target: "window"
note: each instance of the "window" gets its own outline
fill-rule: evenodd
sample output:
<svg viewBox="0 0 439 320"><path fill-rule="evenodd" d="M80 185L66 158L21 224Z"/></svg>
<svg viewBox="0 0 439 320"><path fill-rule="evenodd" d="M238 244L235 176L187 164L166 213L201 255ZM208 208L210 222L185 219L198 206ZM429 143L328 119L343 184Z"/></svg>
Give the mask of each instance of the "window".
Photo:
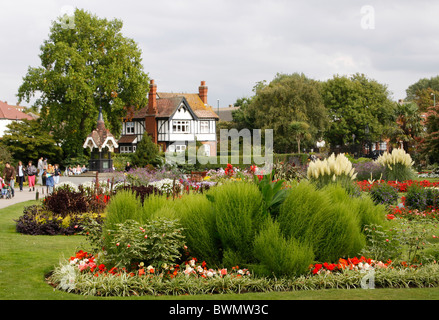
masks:
<svg viewBox="0 0 439 320"><path fill-rule="evenodd" d="M131 150L131 146L121 146L120 149L120 153L130 153L132 149Z"/></svg>
<svg viewBox="0 0 439 320"><path fill-rule="evenodd" d="M200 121L200 133L209 133L209 121Z"/></svg>
<svg viewBox="0 0 439 320"><path fill-rule="evenodd" d="M134 122L126 122L126 134L133 134L135 133L134 126Z"/></svg>
<svg viewBox="0 0 439 320"><path fill-rule="evenodd" d="M186 145L176 145L175 147L177 148L175 149L177 153L180 152L184 152L186 149Z"/></svg>
<svg viewBox="0 0 439 320"><path fill-rule="evenodd" d="M189 121L173 121L173 132L176 133L189 133L190 130Z"/></svg>

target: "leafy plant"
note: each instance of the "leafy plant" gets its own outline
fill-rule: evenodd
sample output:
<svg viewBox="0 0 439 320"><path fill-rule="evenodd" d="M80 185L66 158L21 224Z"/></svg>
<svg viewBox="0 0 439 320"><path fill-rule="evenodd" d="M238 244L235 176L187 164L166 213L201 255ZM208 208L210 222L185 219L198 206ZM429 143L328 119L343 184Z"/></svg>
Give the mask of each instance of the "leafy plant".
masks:
<svg viewBox="0 0 439 320"><path fill-rule="evenodd" d="M394 229L386 229L380 225L370 224L372 225L365 225L364 232L366 236L366 245L361 252L362 255L378 261L398 258L402 253L402 248L400 236L398 232Z"/></svg>
<svg viewBox="0 0 439 320"><path fill-rule="evenodd" d="M425 188L417 184L414 184L407 188L407 192L405 196L405 206L413 210L416 209L423 211L430 207L436 208L438 203L439 197L439 190L432 188Z"/></svg>
<svg viewBox="0 0 439 320"><path fill-rule="evenodd" d="M369 193L371 197L375 204L379 204L390 205L397 204L399 198L397 189L394 187L386 183L378 183L373 185Z"/></svg>
<svg viewBox="0 0 439 320"><path fill-rule="evenodd" d="M285 180L279 180L273 181L274 170L271 174L262 176L262 179L255 175L254 178L254 182L258 187L262 195L263 201L264 211L268 214L275 216L278 214L280 206L287 196L288 190L283 188Z"/></svg>
<svg viewBox="0 0 439 320"><path fill-rule="evenodd" d="M46 209L60 215L64 217L72 213L82 213L90 211L90 204L88 200L85 196L83 192L79 191L72 191L69 186L57 188L53 193L49 195L43 200L43 204Z"/></svg>
<svg viewBox="0 0 439 320"><path fill-rule="evenodd" d="M165 218L161 218L156 220L143 224L133 220L129 220L115 225L113 230L107 230L111 235L111 241L106 244L106 252L105 259L109 264L119 268L125 268L129 269L133 266L137 266L142 262L147 265L153 265L160 268L174 264L180 257L185 244L180 223L176 220L170 220Z"/></svg>

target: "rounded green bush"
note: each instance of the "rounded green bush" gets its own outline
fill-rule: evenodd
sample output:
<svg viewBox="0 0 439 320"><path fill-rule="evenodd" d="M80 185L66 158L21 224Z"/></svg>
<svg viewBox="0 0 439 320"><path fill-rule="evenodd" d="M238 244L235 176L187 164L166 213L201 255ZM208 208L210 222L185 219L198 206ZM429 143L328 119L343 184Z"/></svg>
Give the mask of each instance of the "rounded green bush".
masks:
<svg viewBox="0 0 439 320"><path fill-rule="evenodd" d="M311 245L318 261L336 261L341 257L346 257L353 256L359 253L365 244L365 238L361 231L361 224L358 212L357 213L349 197L344 199L343 195L340 191L336 193L337 189L333 189L332 193L325 189L317 190L314 186L307 182L303 181L291 189L291 192L282 205L278 219L282 233L287 237L295 238L304 243Z"/></svg>
<svg viewBox="0 0 439 320"><path fill-rule="evenodd" d="M378 225L382 225L386 224L385 218L386 214L386 206L379 204L375 204L369 195L363 195L359 197L352 197L342 186L334 184L335 185L329 185L322 190L327 193L330 198L332 203L344 202L350 207L352 211L356 213L359 219L359 223L362 231L363 231L365 226L374 224Z"/></svg>
<svg viewBox="0 0 439 320"><path fill-rule="evenodd" d="M216 229L215 213L212 207L212 203L202 194L188 194L190 195L185 195L180 199L174 201L178 204L177 216L182 224L184 234L186 238L186 242L189 252L200 261L205 261L212 266L219 266L220 262L219 238Z"/></svg>
<svg viewBox="0 0 439 320"><path fill-rule="evenodd" d="M308 245L304 244L293 238L286 238L281 234L279 223L270 219L267 219L266 225L263 226L255 239L254 246L254 255L263 267L271 272L276 276L299 276L307 273L309 265L314 261L314 254L312 248Z"/></svg>
<svg viewBox="0 0 439 320"><path fill-rule="evenodd" d="M140 200L133 192L129 191L120 191L112 197L106 209L106 216L104 226L105 229L110 229L117 224L125 222L127 220L132 220L142 222L142 205Z"/></svg>
<svg viewBox="0 0 439 320"><path fill-rule="evenodd" d="M242 263L252 260L252 248L254 237L264 219L262 196L258 188L255 184L247 182L234 182L232 183L226 183L209 191L208 196L213 202L213 206L215 211L216 227L221 244L224 250L231 250L243 258Z"/></svg>

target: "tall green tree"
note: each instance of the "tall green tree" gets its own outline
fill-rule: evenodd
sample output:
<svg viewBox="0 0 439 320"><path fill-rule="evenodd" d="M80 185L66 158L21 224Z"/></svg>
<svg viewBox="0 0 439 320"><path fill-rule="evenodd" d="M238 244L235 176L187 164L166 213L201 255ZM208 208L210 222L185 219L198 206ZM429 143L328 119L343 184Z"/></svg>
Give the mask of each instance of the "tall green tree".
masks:
<svg viewBox="0 0 439 320"><path fill-rule="evenodd" d="M429 107L426 114L425 123L425 127L426 131L424 137L419 144L419 150L424 158L428 160L429 163L439 163L439 105Z"/></svg>
<svg viewBox="0 0 439 320"><path fill-rule="evenodd" d="M349 77L336 75L322 84L322 97L330 119L330 124L328 129L325 133L325 140L332 146L343 146L352 141L354 136L356 143L367 140L378 141L387 136L392 127L395 125L394 119L394 115L396 103L391 100L387 86L365 76L357 73ZM370 131L369 135L365 132L366 124Z"/></svg>
<svg viewBox="0 0 439 320"><path fill-rule="evenodd" d="M277 74L275 78L267 85L265 81L258 82L254 89L255 94L251 99L244 112L244 116L247 122L252 124L253 128L266 129L273 129L274 139L274 152L285 153L295 151L296 138L292 137L291 126L291 122L306 122L309 126L310 139L302 142L311 146L316 140L322 136L328 122L327 114L320 93L320 82L308 78L303 74L295 73L293 74Z"/></svg>
<svg viewBox="0 0 439 320"><path fill-rule="evenodd" d="M401 141L403 144L403 148L407 153L411 152L410 147L416 143L416 139L422 137L424 133L423 118L420 113L419 108L417 104L413 102L399 104L398 102L395 110L396 124L393 128L389 135L391 143L398 145Z"/></svg>
<svg viewBox="0 0 439 320"><path fill-rule="evenodd" d="M159 148L152 140L151 136L145 133L142 139L138 144L135 152L131 155L132 165L139 167L144 167L148 165L156 166L161 163L160 156Z"/></svg>
<svg viewBox="0 0 439 320"><path fill-rule="evenodd" d="M8 151L12 153L16 162L20 160L25 164L30 160L35 164L40 157L47 157L49 162L53 164L61 162L63 154L62 149L59 145L60 141L53 136L51 132L44 128L39 120L28 120L26 119L19 122L13 122L8 125L4 135L0 143L5 146Z"/></svg>
<svg viewBox="0 0 439 320"><path fill-rule="evenodd" d="M40 111L43 127L53 132L55 136L62 137L62 147L67 158L83 155L82 145L86 137L95 127L100 104L102 105L106 126L117 137L121 131L122 119L126 115L126 106L138 108L146 104L148 87L148 76L143 70L141 52L136 43L122 34L123 21L102 19L84 10L76 9L74 15L74 23L73 28L66 27L65 22L61 17L52 23L49 39L44 41L39 57L42 66L29 68L18 91L19 101L29 101L36 98L32 107Z"/></svg>
<svg viewBox="0 0 439 320"><path fill-rule="evenodd" d="M406 100L409 101L414 102L418 105L421 112L426 112L429 107L435 103L439 103L439 75L434 77L428 78L423 78L419 80L415 83L409 86L406 90Z"/></svg>
<svg viewBox="0 0 439 320"><path fill-rule="evenodd" d="M301 154L301 142L302 140L311 138L311 136L309 132L310 125L308 123L299 121L293 121L290 125L290 130L292 138L296 140L297 142L297 152Z"/></svg>

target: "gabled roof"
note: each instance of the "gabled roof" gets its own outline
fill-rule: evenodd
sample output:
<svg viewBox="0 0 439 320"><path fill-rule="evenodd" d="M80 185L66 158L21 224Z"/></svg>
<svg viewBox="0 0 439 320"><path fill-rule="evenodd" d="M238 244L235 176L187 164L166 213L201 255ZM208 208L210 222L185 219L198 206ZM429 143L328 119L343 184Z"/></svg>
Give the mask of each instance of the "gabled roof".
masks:
<svg viewBox="0 0 439 320"><path fill-rule="evenodd" d="M83 148L90 148L91 151L96 148L101 152L106 146L110 150L108 151L113 152L114 148L118 148L118 144L115 138L105 126L102 114L102 110L100 109L99 115L97 123L97 128L90 133L87 137L83 145Z"/></svg>
<svg viewBox="0 0 439 320"><path fill-rule="evenodd" d="M179 103L175 104L178 99L184 97L195 115L199 118L218 118L218 116L213 110L211 106L205 105L198 94L194 93L169 93L157 92L157 104L160 118L162 115L165 117L169 114L173 114L178 107ZM171 107L172 102L170 101L168 102L163 100L171 100L171 98L174 102L174 105ZM173 112L168 111L171 108L174 108Z"/></svg>
<svg viewBox="0 0 439 320"><path fill-rule="evenodd" d="M195 117L196 118L204 118L219 119L218 115L214 112L211 106L204 104L198 94L178 93L169 93L157 92L157 100L158 118L169 118L175 113L177 108L181 105L183 98ZM144 120L148 113L148 107L146 106L138 110L134 111L132 107L128 110L128 115L126 118L127 121L134 120Z"/></svg>
<svg viewBox="0 0 439 320"><path fill-rule="evenodd" d="M0 119L17 120L24 120L22 119L32 120L33 118L32 116L27 114L20 111L14 106L8 105L6 102L0 101Z"/></svg>

